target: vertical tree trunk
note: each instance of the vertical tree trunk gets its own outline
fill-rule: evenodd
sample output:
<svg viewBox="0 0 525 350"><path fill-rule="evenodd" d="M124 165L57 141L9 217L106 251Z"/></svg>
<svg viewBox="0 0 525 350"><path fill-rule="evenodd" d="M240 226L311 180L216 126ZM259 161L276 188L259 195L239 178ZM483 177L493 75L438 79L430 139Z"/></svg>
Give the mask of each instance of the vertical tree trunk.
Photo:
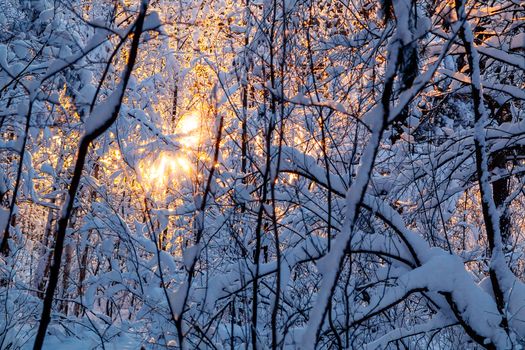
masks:
<svg viewBox="0 0 525 350"><path fill-rule="evenodd" d="M29 106L28 110L26 114L25 127L22 145L20 151L20 155L16 178L12 196L9 208L9 218L8 223L5 228L1 243L0 244L0 253L5 256L9 256L9 246L8 242L10 237L10 227L13 226L14 227L16 223L16 218L14 212L18 195L19 190L21 185L21 178L24 160L25 158L25 150L29 133L28 135L30 124L31 116L32 114L33 102L29 100Z"/></svg>
<svg viewBox="0 0 525 350"><path fill-rule="evenodd" d="M129 81L137 56L147 8L147 2L143 1L134 27L134 33L130 49L127 64L121 82L116 91L117 103L107 112L111 114L99 125L81 138L74 169L73 176L58 224L56 241L49 281L44 300L41 318L34 345L34 350L42 350L47 328L51 319L51 311L55 292L58 281L66 232L72 212L74 202L80 183L85 162L91 143L113 125L119 114L121 105L125 90Z"/></svg>
<svg viewBox="0 0 525 350"><path fill-rule="evenodd" d="M60 305L61 312L68 316L68 306L69 304L67 300L69 296L68 289L69 285L69 281L72 268L73 256L73 250L72 245L71 238L70 236L65 245L65 250L64 267L62 277L62 288L61 295L63 300ZM69 224L69 228L72 229L74 228L76 220L76 213L79 211L74 207Z"/></svg>
<svg viewBox="0 0 525 350"><path fill-rule="evenodd" d="M486 147L485 133L486 113L481 82L479 62L479 55L472 41L472 32L468 23L464 0L456 0L456 9L459 21L463 22L459 31L459 36L463 43L465 50L470 71L471 79L471 87L474 110L475 122L475 134L474 140L475 148L476 170L480 191L483 220L488 240L491 262L489 273L495 300L502 319L501 324L502 328L509 334L509 327L506 312L506 297L507 291L503 290L501 279L502 266L500 264L505 263L503 256L499 217L495 203L492 188L489 183L488 175L488 159ZM499 259L496 264L494 259Z"/></svg>

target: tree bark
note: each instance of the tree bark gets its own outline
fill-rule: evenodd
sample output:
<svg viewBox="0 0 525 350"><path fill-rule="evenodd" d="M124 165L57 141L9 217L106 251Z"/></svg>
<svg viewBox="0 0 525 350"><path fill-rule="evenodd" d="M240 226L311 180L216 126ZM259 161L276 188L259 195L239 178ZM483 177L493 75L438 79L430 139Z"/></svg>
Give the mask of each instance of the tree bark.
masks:
<svg viewBox="0 0 525 350"><path fill-rule="evenodd" d="M139 14L134 26L134 33L132 41L127 64L122 79L122 85L117 104L111 112L111 116L102 125L83 136L80 142L75 166L73 176L58 224L53 262L51 268L49 281L44 300L42 314L34 345L34 350L38 350L42 349L47 329L51 319L51 312L54 295L58 282L66 232L72 212L74 202L81 178L85 162L91 143L113 125L119 114L124 93L129 80L137 57L140 38L143 28L147 7L147 2L142 2Z"/></svg>

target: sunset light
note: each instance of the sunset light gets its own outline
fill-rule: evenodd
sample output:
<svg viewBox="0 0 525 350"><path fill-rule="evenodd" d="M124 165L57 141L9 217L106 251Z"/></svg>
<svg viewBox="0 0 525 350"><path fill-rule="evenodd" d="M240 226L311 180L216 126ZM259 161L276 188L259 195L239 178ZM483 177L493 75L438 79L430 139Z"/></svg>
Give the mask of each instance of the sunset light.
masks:
<svg viewBox="0 0 525 350"><path fill-rule="evenodd" d="M177 130L184 134L189 134L196 131L200 126L201 124L200 118L200 114L198 111L194 111L184 116L183 116L177 125Z"/></svg>
<svg viewBox="0 0 525 350"><path fill-rule="evenodd" d="M0 0L0 317L0 350L139 349L244 349L248 350L409 349L525 349L525 22L523 1L337 0L288 1L248 0L97 0Z"/></svg>
<svg viewBox="0 0 525 350"><path fill-rule="evenodd" d="M171 187L175 187L190 176L193 167L191 159L194 155L194 149L201 143L202 125L201 113L197 111L193 111L183 115L177 124L176 131L176 141L183 146L179 151L162 151L158 154L152 154L146 157L139 162L139 170L143 184L155 197L162 198L165 191Z"/></svg>

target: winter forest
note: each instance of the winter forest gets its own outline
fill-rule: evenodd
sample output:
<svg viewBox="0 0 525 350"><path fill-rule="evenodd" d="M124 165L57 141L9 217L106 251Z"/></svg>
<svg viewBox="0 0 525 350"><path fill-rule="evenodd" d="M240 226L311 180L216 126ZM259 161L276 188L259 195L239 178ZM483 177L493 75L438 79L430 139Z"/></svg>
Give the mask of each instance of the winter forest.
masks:
<svg viewBox="0 0 525 350"><path fill-rule="evenodd" d="M61 0L0 0L0 349L156 349L525 349L525 4L522 0Z"/></svg>

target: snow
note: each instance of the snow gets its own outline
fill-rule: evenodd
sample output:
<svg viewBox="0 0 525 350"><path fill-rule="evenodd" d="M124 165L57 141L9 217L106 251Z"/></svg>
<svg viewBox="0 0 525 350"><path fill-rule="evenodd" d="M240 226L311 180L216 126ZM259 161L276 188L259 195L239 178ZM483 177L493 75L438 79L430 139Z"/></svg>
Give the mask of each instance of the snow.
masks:
<svg viewBox="0 0 525 350"><path fill-rule="evenodd" d="M46 278L47 258L53 250L54 231L64 203L75 203L66 234L68 279L59 281L45 348L219 348L269 347L274 336L282 349L347 348L384 349L401 339L406 347L462 348L491 343L495 348L520 348L525 332L525 292L520 214L523 206L525 124L523 110L523 34L514 16L520 5L507 1L493 8L474 2L457 9L447 2L436 4L435 14L409 0L385 2L395 14L386 20L375 2L355 6L356 13L334 3L286 1L274 9L269 1L250 2L249 8L230 1L214 0L199 7L190 2L150 2L133 75L125 61L137 11L144 1L119 8L123 23L108 20L112 4L106 1L74 14L60 2L34 1L29 8L13 0L0 4L0 20L6 28L0 48L0 126L5 136L0 142L0 233L9 225L9 206L15 207L9 254L0 254L0 315L0 347L31 348L43 301L37 295ZM147 177L137 172L140 162L161 152L180 152L192 167L191 174L162 183L162 201L147 190ZM183 147L177 120L195 109L203 120L198 147ZM68 198L72 167L78 152L78 141L90 141L109 129L90 146L76 198ZM418 54L418 75L411 87L403 87L403 53L414 48ZM204 196L219 118L225 123L210 191ZM509 193L497 207L492 186L507 178ZM502 237L499 224L506 214L511 218L510 237ZM18 169L21 173L20 193L12 199ZM255 261L258 227L262 246L260 261ZM472 29L483 17L483 28L474 41ZM404 133L394 141L393 121ZM493 249L489 249L487 233L493 232ZM64 86L72 98L64 106ZM24 135L24 121L29 120L29 135ZM504 123L488 114L496 110ZM128 40L115 52L118 40ZM241 148L247 167L241 167ZM130 77L127 89L121 76ZM265 183L266 171L274 183ZM319 119L328 120L321 131ZM278 24L272 27L272 11Z"/></svg>
<svg viewBox="0 0 525 350"><path fill-rule="evenodd" d="M514 36L511 41L510 48L513 50L521 49L525 48L525 32L521 32Z"/></svg>
<svg viewBox="0 0 525 350"><path fill-rule="evenodd" d="M46 72L40 82L42 82L48 79L69 66L83 58L87 53L93 50L106 42L107 38L107 31L100 29L95 32L95 33L85 47L77 53L70 56L57 59L51 62L48 67Z"/></svg>
<svg viewBox="0 0 525 350"><path fill-rule="evenodd" d="M51 20L54 16L54 9L48 9L41 12L40 11L39 20L42 22L47 22Z"/></svg>
<svg viewBox="0 0 525 350"><path fill-rule="evenodd" d="M515 54L511 54L501 50L495 48L479 46L477 49L480 53L487 56L497 60L511 65L521 69L525 71L525 60L522 56Z"/></svg>
<svg viewBox="0 0 525 350"><path fill-rule="evenodd" d="M457 257L444 252L436 254L420 267L413 270L398 279L395 287L379 300L375 302L371 300L371 306L361 312L365 315L403 298L410 290L426 289L430 292L443 293L450 293L463 319L480 335L489 339L499 348L506 348L510 347L510 341L503 329L499 327L501 319L494 300L476 285L469 274L463 269L463 262ZM447 317L453 317L450 313Z"/></svg>
<svg viewBox="0 0 525 350"><path fill-rule="evenodd" d="M525 91L515 86L503 84L494 84L486 81L482 81L481 84L484 88L491 90L499 91L518 99L525 100ZM466 84L470 84L471 82L469 77L464 74L446 69L440 69L439 72L447 76L457 80Z"/></svg>
<svg viewBox="0 0 525 350"><path fill-rule="evenodd" d="M45 350L57 350L80 349L95 349L101 347L101 342L94 333L90 334L86 332L82 332L72 337L65 336L51 335L46 338L43 348ZM114 338L113 338L111 342L105 342L104 348L108 350L134 350L140 348L142 341L139 337L124 333ZM32 342L28 342L27 345L22 348L22 350L27 350L32 349Z"/></svg>
<svg viewBox="0 0 525 350"><path fill-rule="evenodd" d="M119 107L125 88L124 84L120 82L112 93L102 102L96 105L96 106L91 113L90 117L85 121L85 135L92 135L99 130L105 126L111 119Z"/></svg>
<svg viewBox="0 0 525 350"><path fill-rule="evenodd" d="M183 252L183 256L184 266L185 266L188 271L195 262L200 253L201 247L202 246L199 244L184 248Z"/></svg>
<svg viewBox="0 0 525 350"><path fill-rule="evenodd" d="M337 237L330 251L317 264L318 269L322 276L321 283L315 305L310 314L310 318L305 335L302 342L302 346L306 349L313 349L316 343L317 331L321 326L333 287L338 277L340 267L346 250L351 239L360 204L368 183L379 145L384 125L382 122L382 109L375 109L369 118L370 124L373 131L370 139L361 158L361 164L355 181L347 192L346 203L347 216L342 230Z"/></svg>
<svg viewBox="0 0 525 350"><path fill-rule="evenodd" d="M187 296L188 290L188 285L186 281L185 280L178 288L175 293L169 293L169 301L174 311L176 317L178 318L182 312L184 306L184 302Z"/></svg>
<svg viewBox="0 0 525 350"><path fill-rule="evenodd" d="M2 236L8 224L9 220L9 210L5 208L1 208L0 206L0 232L2 232Z"/></svg>
<svg viewBox="0 0 525 350"><path fill-rule="evenodd" d="M143 31L157 30L158 29L162 26L162 22L157 11L154 11L149 14L148 14L144 20L143 29Z"/></svg>

